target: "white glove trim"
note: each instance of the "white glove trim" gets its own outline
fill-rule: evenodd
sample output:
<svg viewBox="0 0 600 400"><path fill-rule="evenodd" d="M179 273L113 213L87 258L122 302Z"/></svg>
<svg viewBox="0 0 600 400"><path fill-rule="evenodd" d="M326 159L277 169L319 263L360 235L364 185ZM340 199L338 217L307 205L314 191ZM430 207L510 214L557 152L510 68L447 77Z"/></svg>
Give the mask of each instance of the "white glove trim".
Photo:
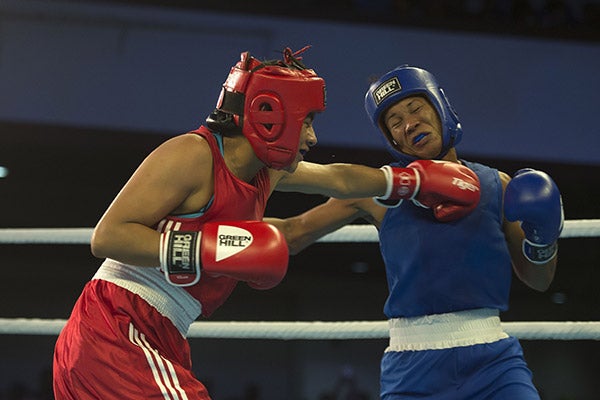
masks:
<svg viewBox="0 0 600 400"><path fill-rule="evenodd" d="M529 239L524 239L522 243L522 250L523 254L531 263L539 265L545 264L551 260L556 257L558 250L558 246L556 241L550 244L537 244L528 240ZM530 256L530 252L538 256L534 258Z"/></svg>
<svg viewBox="0 0 600 400"><path fill-rule="evenodd" d="M385 194L381 196L377 196L373 199L388 200L392 192L393 186L393 174L390 165L386 165L380 168L384 173L386 181L387 186Z"/></svg>
<svg viewBox="0 0 600 400"><path fill-rule="evenodd" d="M416 182L415 189L412 195L409 200L412 200L418 203L415 199L419 192L421 183L420 174L418 170L417 169L413 169L415 174Z"/></svg>

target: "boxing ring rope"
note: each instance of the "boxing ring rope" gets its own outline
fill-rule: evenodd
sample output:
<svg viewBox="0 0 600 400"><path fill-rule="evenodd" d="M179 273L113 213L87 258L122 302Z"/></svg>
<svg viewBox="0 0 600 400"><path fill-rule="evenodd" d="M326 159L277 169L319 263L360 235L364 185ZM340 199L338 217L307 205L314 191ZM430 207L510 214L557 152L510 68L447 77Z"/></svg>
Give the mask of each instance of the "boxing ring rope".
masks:
<svg viewBox="0 0 600 400"><path fill-rule="evenodd" d="M325 322L318 321L306 322L269 322L259 321L253 322L245 321L217 322L196 321L191 325L187 338L248 339L309 340L385 339L389 337L388 321L359 321ZM600 321L584 321L580 322L568 321L566 322L502 322L503 329L509 334L523 340L600 340ZM0 334L41 335L58 335L66 322L62 319L36 319L14 318L0 318Z"/></svg>
<svg viewBox="0 0 600 400"><path fill-rule="evenodd" d="M192 324L188 333L188 338L252 339L306 340L357 339L382 339L389 338L388 321L298 322L281 322L247 321L217 322L197 321ZM520 339L529 340L600 340L600 321L582 321L544 322L502 322L502 326L507 333ZM93 228L6 228L0 230L0 244L89 244ZM16 318L0 318L0 334L41 335L58 335L66 322L62 319ZM318 242L326 243L341 242L378 242L377 230L371 225L348 225L321 238ZM560 238L600 237L600 219L567 220Z"/></svg>
<svg viewBox="0 0 600 400"><path fill-rule="evenodd" d="M0 244L89 244L93 232L93 228L4 228L0 230ZM348 225L319 239L317 242L323 242L327 243L338 242L378 242L377 229L371 225ZM560 238L591 237L600 237L600 219L583 219L581 220L569 220L565 221L564 228L561 234Z"/></svg>

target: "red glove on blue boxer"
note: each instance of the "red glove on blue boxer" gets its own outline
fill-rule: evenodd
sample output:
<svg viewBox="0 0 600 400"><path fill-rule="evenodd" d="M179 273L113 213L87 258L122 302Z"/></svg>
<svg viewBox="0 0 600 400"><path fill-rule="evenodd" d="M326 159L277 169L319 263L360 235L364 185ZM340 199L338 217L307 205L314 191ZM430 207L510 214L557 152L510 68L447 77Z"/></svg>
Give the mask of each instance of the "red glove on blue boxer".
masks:
<svg viewBox="0 0 600 400"><path fill-rule="evenodd" d="M442 222L452 221L464 217L477 207L480 197L480 183L476 174L466 166L457 163L433 160L418 160L411 163L405 168L386 166L382 167L388 181L388 187L385 196L373 198L377 203L386 207L397 207L403 199L407 199L420 206L433 209L435 218Z"/></svg>
<svg viewBox="0 0 600 400"><path fill-rule="evenodd" d="M527 168L519 170L507 186L504 195L504 214L506 219L510 221L521 221L521 227L526 235L523 244L523 253L528 260L536 264L544 264L556 256L558 247L557 241L563 228L564 220L564 215L560 193L558 187L547 173Z"/></svg>

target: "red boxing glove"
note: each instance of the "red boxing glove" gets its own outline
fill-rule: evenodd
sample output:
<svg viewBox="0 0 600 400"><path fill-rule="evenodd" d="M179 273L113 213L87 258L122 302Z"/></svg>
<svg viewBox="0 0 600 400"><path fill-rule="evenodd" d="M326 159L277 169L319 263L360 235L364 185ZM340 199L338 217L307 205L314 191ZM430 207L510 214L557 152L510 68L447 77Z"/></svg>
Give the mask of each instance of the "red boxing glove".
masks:
<svg viewBox="0 0 600 400"><path fill-rule="evenodd" d="M208 222L203 227L202 232L193 232L171 231L161 234L161 247L160 258L161 266L169 283L178 286L190 286L199 281L201 272L214 276L225 276L246 282L254 289L270 289L279 284L286 274L289 257L287 244L281 232L272 225L259 221L233 221L231 222Z"/></svg>
<svg viewBox="0 0 600 400"><path fill-rule="evenodd" d="M480 182L478 176L466 166L457 163L428 160L418 160L408 165L408 168L413 168L419 171L421 179L421 187L415 198L420 204L433 209L436 219L443 222L452 221L466 216L476 208L480 199Z"/></svg>
<svg viewBox="0 0 600 400"><path fill-rule="evenodd" d="M388 189L386 195L377 198L377 202L390 205L390 201L407 199L411 200L416 204L428 208L432 208L436 219L442 222L452 221L463 217L471 212L478 204L480 197L480 183L476 174L467 167L457 163L433 160L416 160L404 168L392 167L388 166L382 167L388 180Z"/></svg>

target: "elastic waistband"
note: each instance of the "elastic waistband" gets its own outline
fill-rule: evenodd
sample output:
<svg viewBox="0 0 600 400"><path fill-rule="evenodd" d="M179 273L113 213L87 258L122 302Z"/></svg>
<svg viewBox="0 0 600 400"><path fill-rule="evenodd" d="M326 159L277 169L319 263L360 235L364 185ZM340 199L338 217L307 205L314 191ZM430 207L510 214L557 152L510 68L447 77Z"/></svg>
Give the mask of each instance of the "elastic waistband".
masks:
<svg viewBox="0 0 600 400"><path fill-rule="evenodd" d="M169 284L162 273L155 268L131 266L111 259L106 259L92 279L101 279L115 284L140 296L166 318L170 319L185 338L191 324L201 314L201 304L183 289Z"/></svg>
<svg viewBox="0 0 600 400"><path fill-rule="evenodd" d="M490 309L477 309L450 313L429 315L420 317L389 319L390 335L390 342L388 348L384 351L413 351L443 349L495 342L509 337L502 329L498 310Z"/></svg>

